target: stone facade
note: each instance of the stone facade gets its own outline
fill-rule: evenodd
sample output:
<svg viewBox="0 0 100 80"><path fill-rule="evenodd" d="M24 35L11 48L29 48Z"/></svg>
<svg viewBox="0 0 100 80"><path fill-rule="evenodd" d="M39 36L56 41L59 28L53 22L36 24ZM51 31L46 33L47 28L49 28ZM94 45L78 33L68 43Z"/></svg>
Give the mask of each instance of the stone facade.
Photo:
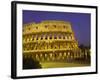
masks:
<svg viewBox="0 0 100 80"><path fill-rule="evenodd" d="M23 27L23 45L22 43L23 47L23 54L25 58L31 57L35 60L42 61L64 61L68 59L79 58L77 57L82 57L82 55L80 53L81 50L80 49L78 46L78 42L76 41L74 33L72 29L71 23L70 22L60 21L53 20L49 20L47 21L43 21L39 23L36 23L32 22L34 23L24 24Z"/></svg>

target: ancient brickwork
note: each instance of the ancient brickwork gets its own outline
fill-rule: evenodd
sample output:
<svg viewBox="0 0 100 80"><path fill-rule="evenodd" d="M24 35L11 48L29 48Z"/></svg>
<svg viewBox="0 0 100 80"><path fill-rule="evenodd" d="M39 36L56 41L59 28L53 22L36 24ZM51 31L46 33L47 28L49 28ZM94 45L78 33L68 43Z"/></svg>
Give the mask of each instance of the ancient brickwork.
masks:
<svg viewBox="0 0 100 80"><path fill-rule="evenodd" d="M60 21L53 20L49 20L47 21L43 21L39 23L34 23L24 24L23 27L23 42L22 40L23 44L22 43L23 47L23 54L25 58L31 57L35 60L42 61L62 61L68 59L77 58L83 56L80 54L80 50L78 46L78 42L77 42L70 22Z"/></svg>

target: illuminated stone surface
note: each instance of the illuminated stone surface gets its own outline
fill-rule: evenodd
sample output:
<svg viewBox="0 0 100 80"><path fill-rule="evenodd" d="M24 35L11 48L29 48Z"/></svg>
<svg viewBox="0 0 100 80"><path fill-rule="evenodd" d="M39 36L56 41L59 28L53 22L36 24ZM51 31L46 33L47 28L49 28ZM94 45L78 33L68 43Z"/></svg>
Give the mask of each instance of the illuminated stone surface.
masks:
<svg viewBox="0 0 100 80"><path fill-rule="evenodd" d="M78 43L75 38L74 33L72 29L71 23L70 22L60 21L53 20L49 20L47 21L43 21L39 23L34 23L24 24L23 29L23 55L26 59L30 57L31 57L35 60L41 62L46 62L63 61L75 59L80 58L81 58L85 55L82 55L81 50L78 46Z"/></svg>

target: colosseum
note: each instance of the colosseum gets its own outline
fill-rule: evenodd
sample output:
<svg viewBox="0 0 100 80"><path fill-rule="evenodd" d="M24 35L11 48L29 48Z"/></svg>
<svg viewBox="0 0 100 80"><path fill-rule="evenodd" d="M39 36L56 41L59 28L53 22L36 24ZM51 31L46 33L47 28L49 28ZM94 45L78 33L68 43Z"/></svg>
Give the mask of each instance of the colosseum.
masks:
<svg viewBox="0 0 100 80"><path fill-rule="evenodd" d="M23 55L25 58L30 57L32 57L32 59L42 62L47 61L51 61L49 62L56 61L67 61L65 60L70 59L82 57L82 55L80 53L80 48L78 47L78 43L75 37L74 32L73 30L70 22L63 21L57 20L46 20L44 21L43 21L39 23L35 23L35 22L27 24L24 24L23 27Z"/></svg>

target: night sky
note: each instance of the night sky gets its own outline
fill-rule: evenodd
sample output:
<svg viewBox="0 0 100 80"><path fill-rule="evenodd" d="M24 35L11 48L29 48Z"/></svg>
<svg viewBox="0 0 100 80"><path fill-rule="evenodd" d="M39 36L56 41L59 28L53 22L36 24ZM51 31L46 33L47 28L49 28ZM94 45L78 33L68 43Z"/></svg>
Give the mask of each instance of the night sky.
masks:
<svg viewBox="0 0 100 80"><path fill-rule="evenodd" d="M53 12L49 11L51 12L45 11L37 11L23 10L23 22L24 24L28 23L35 22L37 23L42 21L45 20L59 20L68 21L72 23L72 28L75 34L75 36L78 41L79 45L81 45L90 46L90 42L91 38L90 39L91 33L91 24L90 26L91 22L90 23L91 19L91 15L88 13L76 13L62 12Z"/></svg>

